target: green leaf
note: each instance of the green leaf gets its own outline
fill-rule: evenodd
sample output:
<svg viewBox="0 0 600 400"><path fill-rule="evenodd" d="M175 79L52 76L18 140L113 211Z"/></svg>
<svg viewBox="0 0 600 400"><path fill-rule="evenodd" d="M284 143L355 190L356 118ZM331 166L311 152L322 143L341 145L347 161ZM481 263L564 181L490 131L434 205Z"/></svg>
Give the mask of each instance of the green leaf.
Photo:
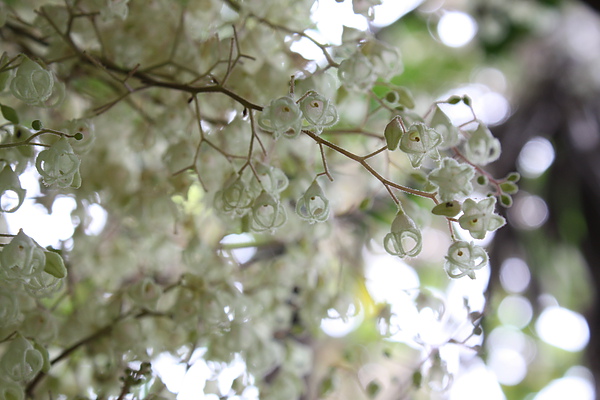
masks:
<svg viewBox="0 0 600 400"><path fill-rule="evenodd" d="M14 124L18 124L19 122L19 118L17 112L12 108L8 106L4 105L0 105L0 110L4 118Z"/></svg>
<svg viewBox="0 0 600 400"><path fill-rule="evenodd" d="M366 391L368 395L371 399L375 398L380 391L381 390L381 386L375 381L371 381L367 386Z"/></svg>
<svg viewBox="0 0 600 400"><path fill-rule="evenodd" d="M62 258L60 255L52 251L46 251L45 253L46 259L46 263L44 269L44 271L53 276L59 279L66 277L67 271Z"/></svg>

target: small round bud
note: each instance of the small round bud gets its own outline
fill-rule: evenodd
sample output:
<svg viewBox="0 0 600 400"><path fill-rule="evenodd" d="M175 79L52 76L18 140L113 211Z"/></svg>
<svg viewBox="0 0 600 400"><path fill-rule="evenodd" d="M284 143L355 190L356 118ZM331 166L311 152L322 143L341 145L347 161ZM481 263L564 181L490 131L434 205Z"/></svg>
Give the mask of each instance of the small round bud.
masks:
<svg viewBox="0 0 600 400"><path fill-rule="evenodd" d="M78 140L78 141L83 139L83 134L81 132L77 132L74 136L75 139Z"/></svg>
<svg viewBox="0 0 600 400"><path fill-rule="evenodd" d="M488 184L488 178L486 176L482 175L478 176L476 181L477 181L478 184L483 186Z"/></svg>
<svg viewBox="0 0 600 400"><path fill-rule="evenodd" d="M43 125L41 121L39 120L35 120L33 121L32 121L31 125L34 130L41 130L43 127Z"/></svg>

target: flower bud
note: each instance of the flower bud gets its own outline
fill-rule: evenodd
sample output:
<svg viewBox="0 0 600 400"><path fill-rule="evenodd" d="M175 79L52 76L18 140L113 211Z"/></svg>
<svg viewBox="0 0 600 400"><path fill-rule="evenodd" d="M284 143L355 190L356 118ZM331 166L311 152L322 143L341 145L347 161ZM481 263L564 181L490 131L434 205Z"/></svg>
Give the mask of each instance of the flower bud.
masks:
<svg viewBox="0 0 600 400"><path fill-rule="evenodd" d="M401 138L404 132L400 123L399 117L394 117L387 125L385 129L384 134L388 150L393 151L397 148Z"/></svg>
<svg viewBox="0 0 600 400"><path fill-rule="evenodd" d="M9 165L6 165L0 173L0 212L6 212L11 213L16 211L22 204L25 198L26 190L22 188L17 174L12 169ZM14 192L19 197L16 205L12 204L12 208L9 204L5 204L5 200L8 200L7 192Z"/></svg>
<svg viewBox="0 0 600 400"><path fill-rule="evenodd" d="M408 256L413 257L420 253L422 246L422 240L421 233L412 219L400 209L392 223L391 232L384 237L384 247L387 252L392 255L396 255L400 257Z"/></svg>
<svg viewBox="0 0 600 400"><path fill-rule="evenodd" d="M437 205L432 209L432 214L452 218L459 214L461 210L461 205L458 201L454 200L452 201L444 202Z"/></svg>

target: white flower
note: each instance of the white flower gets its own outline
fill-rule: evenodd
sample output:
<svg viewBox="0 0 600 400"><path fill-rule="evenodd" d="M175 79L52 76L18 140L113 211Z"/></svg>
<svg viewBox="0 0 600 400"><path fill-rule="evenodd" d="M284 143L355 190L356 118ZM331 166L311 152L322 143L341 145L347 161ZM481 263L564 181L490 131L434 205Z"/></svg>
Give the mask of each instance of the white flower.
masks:
<svg viewBox="0 0 600 400"><path fill-rule="evenodd" d="M409 127L408 131L404 133L400 141L400 150L407 153L413 167L416 168L420 166L426 154L433 160L438 160L440 157L437 147L442 143L442 138L440 134L422 123L415 123Z"/></svg>
<svg viewBox="0 0 600 400"><path fill-rule="evenodd" d="M7 192L11 191L17 194L18 198L18 203L12 207L5 209L3 204L0 203L0 212L6 212L11 213L16 211L22 204L25 198L26 190L22 188L17 174L15 173L9 165L6 165L0 174L0 198L2 198Z"/></svg>
<svg viewBox="0 0 600 400"><path fill-rule="evenodd" d="M412 219L401 210L400 210L392 223L391 232L384 237L384 247L387 252L392 255L396 255L402 257L408 256L413 257L420 253L422 246L422 238L421 233Z"/></svg>
<svg viewBox="0 0 600 400"><path fill-rule="evenodd" d="M0 256L1 272L5 279L11 281L20 281L25 282L35 275L42 272L45 266L46 259L44 250L32 239L25 234L22 229L1 251Z"/></svg>
<svg viewBox="0 0 600 400"><path fill-rule="evenodd" d="M478 127L474 132L473 131L465 144L465 155L472 163L483 166L498 159L501 153L501 148L499 140L493 136L489 129L481 122Z"/></svg>
<svg viewBox="0 0 600 400"><path fill-rule="evenodd" d="M60 187L64 188L69 187L78 188L81 184L81 177L79 171L80 161L79 157L75 154L72 148L65 137L62 137L48 149L39 153L36 160L36 167L43 179L44 184L48 186L55 184Z"/></svg>
<svg viewBox="0 0 600 400"><path fill-rule="evenodd" d="M471 199L466 199L463 204L463 209L464 213L459 219L460 226L464 229L468 230L473 238L478 239L483 239L488 231L494 231L504 225L506 222L504 218L498 215L494 214L496 199L495 197L490 197L477 202Z"/></svg>
<svg viewBox="0 0 600 400"><path fill-rule="evenodd" d="M266 131L273 132L274 138L276 139L283 135L290 138L296 137L301 132L302 118L302 113L299 107L290 96L285 96L271 101L269 105L264 108L258 119L259 126Z"/></svg>
<svg viewBox="0 0 600 400"><path fill-rule="evenodd" d="M317 134L320 134L324 128L333 126L338 120L338 114L334 105L326 98L315 92L310 92L300 103L300 108L303 114L304 118L308 123L310 129L314 129Z"/></svg>
<svg viewBox="0 0 600 400"><path fill-rule="evenodd" d="M473 242L457 241L450 246L446 257L445 268L446 271L451 278L459 278L466 275L475 280L475 271L480 269L487 265L488 261L488 255L482 247L476 246Z"/></svg>
<svg viewBox="0 0 600 400"><path fill-rule="evenodd" d="M467 164L460 164L455 160L451 158L444 158L441 163L440 167L430 172L428 177L429 181L438 187L438 193L442 201L451 201L460 195L467 196L471 193L473 189L471 181L475 175L475 171L473 167Z"/></svg>
<svg viewBox="0 0 600 400"><path fill-rule="evenodd" d="M298 200L296 206L296 213L302 218L310 222L310 223L326 221L329 215L329 201L325 196L322 189L316 179L315 179L303 195Z"/></svg>

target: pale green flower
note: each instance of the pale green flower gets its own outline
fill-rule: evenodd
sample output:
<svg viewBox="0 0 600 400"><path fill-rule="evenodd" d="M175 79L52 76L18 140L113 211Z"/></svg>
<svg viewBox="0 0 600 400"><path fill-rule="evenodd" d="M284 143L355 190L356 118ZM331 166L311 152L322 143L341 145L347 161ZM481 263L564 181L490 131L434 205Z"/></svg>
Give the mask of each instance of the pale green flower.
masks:
<svg viewBox="0 0 600 400"><path fill-rule="evenodd" d="M496 201L496 197L490 197L477 202L471 199L466 199L462 206L464 214L459 219L460 226L464 229L468 230L473 238L478 239L483 239L488 231L494 231L504 225L506 222L504 218L494 213Z"/></svg>

